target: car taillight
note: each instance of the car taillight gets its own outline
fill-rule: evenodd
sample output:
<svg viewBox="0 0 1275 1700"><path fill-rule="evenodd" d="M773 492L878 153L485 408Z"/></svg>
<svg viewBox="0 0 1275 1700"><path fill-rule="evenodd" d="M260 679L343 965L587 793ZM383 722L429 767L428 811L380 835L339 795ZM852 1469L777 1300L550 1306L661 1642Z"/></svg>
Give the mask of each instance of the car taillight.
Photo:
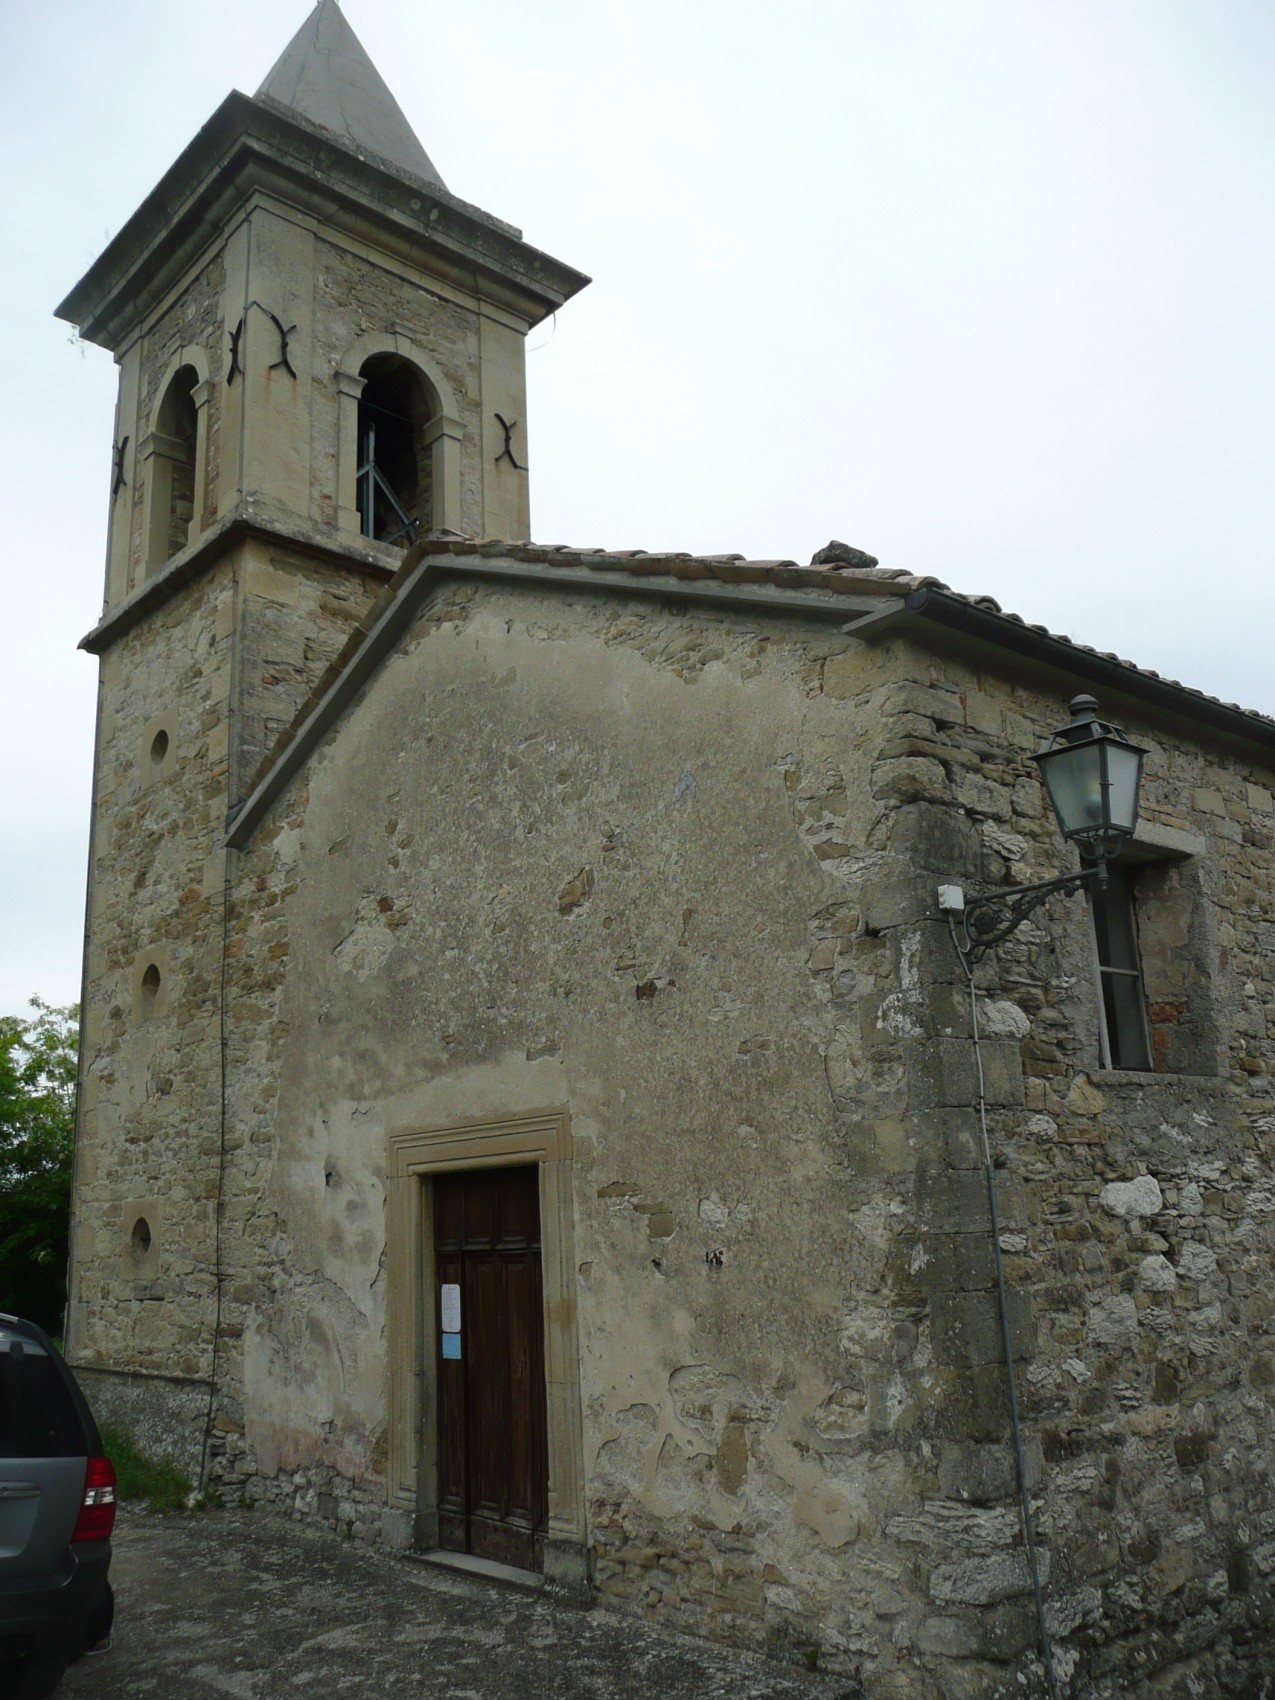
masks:
<svg viewBox="0 0 1275 1700"><path fill-rule="evenodd" d="M73 1542L108 1539L112 1532L116 1515L116 1472L110 1460L103 1455L88 1458L83 1499L71 1538Z"/></svg>

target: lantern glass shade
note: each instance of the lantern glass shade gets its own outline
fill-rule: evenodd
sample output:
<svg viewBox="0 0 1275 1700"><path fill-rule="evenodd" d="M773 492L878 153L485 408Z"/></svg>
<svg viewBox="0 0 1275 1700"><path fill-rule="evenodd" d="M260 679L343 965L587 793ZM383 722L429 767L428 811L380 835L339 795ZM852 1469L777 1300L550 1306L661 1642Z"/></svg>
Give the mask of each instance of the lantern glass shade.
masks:
<svg viewBox="0 0 1275 1700"><path fill-rule="evenodd" d="M1036 758L1051 804L1064 836L1070 838L1079 832L1102 829L1103 794L1100 751L1094 743L1081 745L1068 745L1040 754Z"/></svg>
<svg viewBox="0 0 1275 1700"><path fill-rule="evenodd" d="M1116 854L1122 842L1136 830L1144 750L1131 744L1118 729L1096 719L1093 698L1076 698L1072 705L1074 721L1051 739L1050 746L1035 758L1064 838L1074 840L1089 854L1105 858Z"/></svg>
<svg viewBox="0 0 1275 1700"><path fill-rule="evenodd" d="M1133 745L1104 739L1104 756L1107 778L1108 818L1104 824L1110 829L1132 835L1137 827L1141 776L1145 752Z"/></svg>

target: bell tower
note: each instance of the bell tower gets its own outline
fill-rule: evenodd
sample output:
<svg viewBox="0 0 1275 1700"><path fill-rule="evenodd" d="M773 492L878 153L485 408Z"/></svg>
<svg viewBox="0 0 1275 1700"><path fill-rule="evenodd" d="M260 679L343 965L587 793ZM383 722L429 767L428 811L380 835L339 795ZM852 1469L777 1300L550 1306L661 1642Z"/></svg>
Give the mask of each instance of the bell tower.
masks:
<svg viewBox="0 0 1275 1700"><path fill-rule="evenodd" d="M112 349L121 367L107 608L125 601L229 514L245 508L279 525L308 528L339 543L361 537L402 543L433 530L514 540L528 537L524 337L588 280L522 241L519 230L452 196L334 0L320 0L254 96L230 95L58 310L85 338Z"/></svg>
<svg viewBox="0 0 1275 1700"><path fill-rule="evenodd" d="M108 1364L183 1398L208 1380L220 1312L220 1236L251 1227L224 1221L218 1175L227 1158L225 1067L219 1029L232 872L223 832L259 765L409 549L439 534L520 540L528 537L525 335L589 280L526 243L518 230L452 195L334 0L320 0L253 97L231 93L57 310L86 339L112 350L119 367L103 617L82 643L102 663L87 920L68 1349L82 1368Z"/></svg>

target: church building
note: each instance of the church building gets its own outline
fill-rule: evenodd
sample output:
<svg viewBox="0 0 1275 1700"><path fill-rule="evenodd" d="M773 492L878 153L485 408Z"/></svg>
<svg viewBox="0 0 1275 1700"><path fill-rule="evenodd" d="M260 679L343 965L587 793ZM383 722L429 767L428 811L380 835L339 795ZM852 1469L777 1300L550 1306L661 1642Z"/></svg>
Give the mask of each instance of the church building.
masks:
<svg viewBox="0 0 1275 1700"><path fill-rule="evenodd" d="M835 543L808 562L544 547L530 541L525 338L589 281L448 189L334 0L320 0L256 94L227 97L58 310L119 363L104 611L82 646L100 661L67 1353L97 1405L237 1502L269 1505L359 1540L523 1578L676 1629L830 1667L871 1698L1248 1693L1275 1658L1275 723ZM1014 897L1076 868L1032 758L1089 694L1145 755L1140 816L1099 885ZM1020 905L994 938L974 925L981 897Z"/></svg>

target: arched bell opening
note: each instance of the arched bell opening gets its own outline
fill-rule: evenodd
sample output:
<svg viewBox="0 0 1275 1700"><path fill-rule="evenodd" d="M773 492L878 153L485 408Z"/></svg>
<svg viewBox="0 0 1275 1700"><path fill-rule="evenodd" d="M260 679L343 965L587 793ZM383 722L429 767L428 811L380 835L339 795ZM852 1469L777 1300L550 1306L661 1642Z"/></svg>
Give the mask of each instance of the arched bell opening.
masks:
<svg viewBox="0 0 1275 1700"><path fill-rule="evenodd" d="M146 557L148 570L155 570L188 544L195 515L199 442L199 412L195 393L201 379L194 365L182 365L170 379L155 416L155 428L144 449L150 483L149 520Z"/></svg>
<svg viewBox="0 0 1275 1700"><path fill-rule="evenodd" d="M361 535L404 548L435 524L433 456L427 442L427 428L441 411L434 389L409 361L392 352L373 355L359 369L363 384L358 403L358 460L356 496Z"/></svg>

